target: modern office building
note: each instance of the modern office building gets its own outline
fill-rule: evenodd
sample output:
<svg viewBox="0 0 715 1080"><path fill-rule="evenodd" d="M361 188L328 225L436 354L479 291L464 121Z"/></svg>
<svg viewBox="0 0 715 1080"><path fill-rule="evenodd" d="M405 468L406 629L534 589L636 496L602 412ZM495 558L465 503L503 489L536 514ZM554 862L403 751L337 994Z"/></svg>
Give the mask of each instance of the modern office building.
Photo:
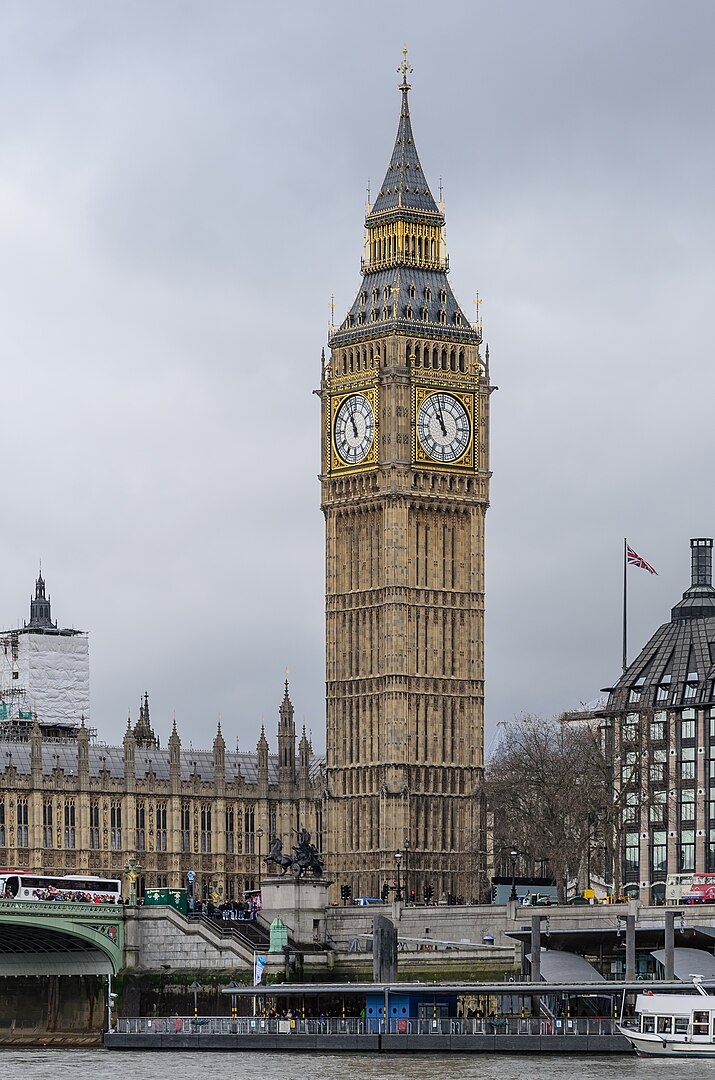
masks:
<svg viewBox="0 0 715 1080"><path fill-rule="evenodd" d="M645 901L663 896L668 875L693 872L715 872L715 589L712 582L712 538L691 539L691 584L672 610L670 621L660 627L610 691L606 708L600 718L612 734L614 777L623 820L623 881Z"/></svg>

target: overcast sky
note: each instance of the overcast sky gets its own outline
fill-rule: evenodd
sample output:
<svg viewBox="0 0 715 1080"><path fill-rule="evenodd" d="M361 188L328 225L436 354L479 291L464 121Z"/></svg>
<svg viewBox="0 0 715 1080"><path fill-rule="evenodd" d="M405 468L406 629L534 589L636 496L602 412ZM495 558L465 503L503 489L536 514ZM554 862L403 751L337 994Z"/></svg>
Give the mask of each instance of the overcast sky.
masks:
<svg viewBox="0 0 715 1080"><path fill-rule="evenodd" d="M715 5L709 1L607 0L597 5L573 0L381 4L152 0L5 0L0 7L0 330L2 497L0 624L7 628L25 620L40 559L58 622L90 632L92 722L102 739L116 743L147 689L154 727L165 742L174 712L184 743L209 747L219 714L229 746L253 749L263 720L273 749L286 667L297 718L324 748L323 518L319 508L319 371L333 294L339 322L358 290L366 186L376 193L390 157L400 106L397 69L405 39L413 67L411 109L418 151L434 194L443 178L452 287L470 317L477 289L497 392L492 398L492 505L487 518L487 732L522 711L550 714L587 702L619 675L623 536L660 572L629 571L630 656L645 643L689 584L689 538L714 535L713 409Z"/></svg>

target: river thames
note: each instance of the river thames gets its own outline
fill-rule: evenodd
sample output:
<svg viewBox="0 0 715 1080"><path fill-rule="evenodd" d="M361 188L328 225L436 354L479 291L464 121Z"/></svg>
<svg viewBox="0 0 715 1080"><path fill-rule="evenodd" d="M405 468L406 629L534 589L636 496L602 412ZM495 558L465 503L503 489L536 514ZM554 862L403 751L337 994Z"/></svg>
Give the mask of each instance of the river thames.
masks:
<svg viewBox="0 0 715 1080"><path fill-rule="evenodd" d="M574 1076L597 1080L648 1080L679 1080L690 1075L715 1078L715 1060L638 1059L634 1056L579 1056L464 1054L419 1054L409 1055L252 1053L248 1052L170 1052L40 1049L35 1050L4 1048L0 1053L0 1060L6 1075L41 1080L63 1076L96 1080L115 1080L124 1074L134 1080L160 1080L171 1076L187 1080L291 1080L309 1071L310 1080L335 1080L336 1076L347 1075L352 1080L432 1080L436 1077L452 1080L519 1080L526 1075L532 1080L573 1080Z"/></svg>

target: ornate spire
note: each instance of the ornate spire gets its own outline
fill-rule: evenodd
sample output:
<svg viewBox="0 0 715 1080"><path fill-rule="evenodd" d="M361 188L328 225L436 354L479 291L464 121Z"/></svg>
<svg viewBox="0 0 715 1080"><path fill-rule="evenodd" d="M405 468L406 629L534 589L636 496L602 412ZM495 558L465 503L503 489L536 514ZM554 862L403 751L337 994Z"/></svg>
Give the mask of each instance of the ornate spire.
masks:
<svg viewBox="0 0 715 1080"><path fill-rule="evenodd" d="M45 583L40 568L39 576L36 580L34 600L31 597L30 606L30 619L29 626L40 628L55 628L55 624L52 623L51 616L51 598L46 594Z"/></svg>
<svg viewBox="0 0 715 1080"><path fill-rule="evenodd" d="M451 290L447 276L449 267L444 230L445 220L431 193L417 153L410 118L407 75L411 70L405 51L402 64L401 103L397 134L388 168L374 204L367 212L361 287L342 324L328 335L331 349L380 336L387 332L401 332L457 344L478 345L481 341L481 328L470 324Z"/></svg>
<svg viewBox="0 0 715 1080"><path fill-rule="evenodd" d="M143 703L140 700L140 707L139 718L133 732L137 745L147 747L158 747L158 741L150 723L149 712L148 693L145 692Z"/></svg>
<svg viewBox="0 0 715 1080"><path fill-rule="evenodd" d="M407 74L413 70L406 61L406 45L403 51L404 60L397 70L403 72L403 80L399 87L402 97L397 133L391 159L377 198L367 218L368 225L376 218L399 209L412 211L438 220L440 225L445 222L427 184L416 149L411 124L408 96L411 87L407 80Z"/></svg>

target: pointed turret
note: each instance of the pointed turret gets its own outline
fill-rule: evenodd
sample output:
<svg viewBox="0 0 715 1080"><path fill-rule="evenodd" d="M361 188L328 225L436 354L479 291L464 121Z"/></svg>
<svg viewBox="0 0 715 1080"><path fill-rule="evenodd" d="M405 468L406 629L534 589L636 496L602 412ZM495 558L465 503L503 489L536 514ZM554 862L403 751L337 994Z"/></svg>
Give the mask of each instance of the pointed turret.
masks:
<svg viewBox="0 0 715 1080"><path fill-rule="evenodd" d="M37 790L40 787L42 778L42 739L41 730L36 717L35 717L32 724L31 735L31 766L33 785Z"/></svg>
<svg viewBox="0 0 715 1080"><path fill-rule="evenodd" d="M265 734L265 728L262 723L260 737L257 744L257 776L259 797L263 798L267 797L268 783L268 757L269 749L267 740Z"/></svg>
<svg viewBox="0 0 715 1080"><path fill-rule="evenodd" d="M181 742L176 725L176 719L174 715L172 729L168 741L170 776L172 794L178 794L180 790L181 772Z"/></svg>
<svg viewBox="0 0 715 1080"><path fill-rule="evenodd" d="M226 745L222 733L220 719L217 725L217 731L213 743L213 753L214 775L218 795L223 796L225 792L225 759Z"/></svg>
<svg viewBox="0 0 715 1080"><path fill-rule="evenodd" d="M294 708L290 700L288 680L286 678L284 698L279 709L278 742L279 764L279 782L282 790L287 790L286 785L292 786L295 782L296 735L294 717Z"/></svg>
<svg viewBox="0 0 715 1080"><path fill-rule="evenodd" d="M136 741L131 726L131 718L128 716L127 727L123 741L125 783L127 792L134 793L136 786Z"/></svg>
<svg viewBox="0 0 715 1080"><path fill-rule="evenodd" d="M437 206L424 175L416 148L411 124L408 95L411 88L406 76L413 70L407 63L405 48L403 63L399 66L404 76L400 85L401 97L401 108L396 138L391 159L377 198L367 218L368 225L393 210L412 211L427 218L442 227L445 219Z"/></svg>
<svg viewBox="0 0 715 1080"><path fill-rule="evenodd" d="M380 190L373 206L369 207L365 221L366 234L362 286L343 323L329 337L331 349L373 337L378 332L403 332L451 342L478 345L481 341L481 329L469 323L452 292L447 279L449 264L443 230L445 219L430 190L418 156L411 124L408 95L411 88L406 76L411 70L405 57L399 69L402 73L400 114L393 152Z"/></svg>
<svg viewBox="0 0 715 1080"><path fill-rule="evenodd" d="M89 731L85 724L84 716L82 716L81 723L77 737L77 767L81 790L86 790L89 785Z"/></svg>
<svg viewBox="0 0 715 1080"><path fill-rule="evenodd" d="M52 629L56 628L51 619L51 599L49 595L46 595L46 586L40 570L39 576L36 580L34 600L31 597L30 606L30 621L28 625L31 628L45 628Z"/></svg>
<svg viewBox="0 0 715 1080"><path fill-rule="evenodd" d="M305 725L303 725L302 731L302 735L299 746L299 775L300 799L308 799L310 781L310 762L312 754L312 747L307 735Z"/></svg>
<svg viewBox="0 0 715 1080"><path fill-rule="evenodd" d="M145 692L143 703L140 700L140 705L139 718L134 728L134 737L138 746L146 748L158 748L158 740L150 724L148 694L149 693Z"/></svg>

